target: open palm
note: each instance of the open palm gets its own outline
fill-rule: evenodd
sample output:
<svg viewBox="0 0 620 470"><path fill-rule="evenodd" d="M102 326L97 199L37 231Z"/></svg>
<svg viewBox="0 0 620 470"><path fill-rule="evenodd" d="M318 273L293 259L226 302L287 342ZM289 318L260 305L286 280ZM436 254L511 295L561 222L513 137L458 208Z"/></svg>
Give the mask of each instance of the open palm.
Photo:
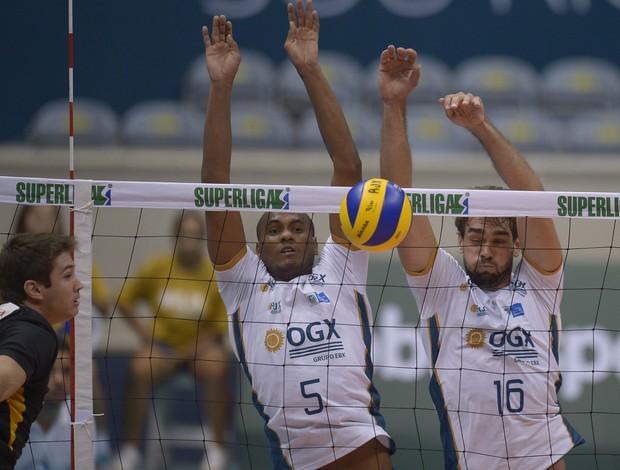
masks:
<svg viewBox="0 0 620 470"><path fill-rule="evenodd" d="M210 39L208 28L204 27L202 31L205 48L205 53L207 66L211 80L213 81L234 79L240 64L241 59L241 55L237 44L234 40L232 34L232 24L226 21L225 16L216 16L213 20L212 36Z"/></svg>
<svg viewBox="0 0 620 470"><path fill-rule="evenodd" d="M296 3L296 7L289 3L288 7L289 31L285 42L284 47L292 63L296 66L318 64L318 49L319 27L319 20L316 11L312 11L312 1L307 1L305 10L301 0Z"/></svg>

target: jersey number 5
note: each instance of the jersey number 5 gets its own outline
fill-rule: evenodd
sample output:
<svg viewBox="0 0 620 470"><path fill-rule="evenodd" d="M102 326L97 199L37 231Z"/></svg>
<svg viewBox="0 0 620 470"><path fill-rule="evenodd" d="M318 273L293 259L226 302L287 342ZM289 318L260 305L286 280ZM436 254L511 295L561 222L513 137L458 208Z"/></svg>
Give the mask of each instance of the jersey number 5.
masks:
<svg viewBox="0 0 620 470"><path fill-rule="evenodd" d="M310 393L307 388L308 386L321 382L318 378L316 379L300 382L301 393L304 398L317 400L317 408L304 408L305 413L308 415L313 415L322 412L324 408L323 400L320 394L316 392Z"/></svg>

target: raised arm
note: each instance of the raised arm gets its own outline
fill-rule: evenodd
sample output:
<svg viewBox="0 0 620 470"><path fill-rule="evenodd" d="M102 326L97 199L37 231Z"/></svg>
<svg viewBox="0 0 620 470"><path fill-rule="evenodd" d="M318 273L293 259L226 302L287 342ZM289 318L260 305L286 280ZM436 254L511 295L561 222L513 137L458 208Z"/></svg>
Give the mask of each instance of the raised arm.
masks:
<svg viewBox="0 0 620 470"><path fill-rule="evenodd" d="M229 184L230 178L232 143L231 116L231 98L233 82L241 60L239 49L232 36L232 24L223 16L214 16L211 38L207 27L203 27L202 32L204 42L207 68L210 76L210 89L205 121L201 178L203 183ZM236 211L206 211L206 220L209 256L215 265L222 265L232 260L237 253L245 247L246 243L241 214Z"/></svg>
<svg viewBox="0 0 620 470"><path fill-rule="evenodd" d="M4 355L0 355L0 402L4 402L14 393L20 389L27 380L26 372L24 370L14 359L9 356Z"/></svg>
<svg viewBox="0 0 620 470"><path fill-rule="evenodd" d="M454 123L467 129L478 139L485 149L499 175L508 187L513 190L534 191L540 191L544 190L541 180L523 156L503 135L493 124L485 114L482 100L478 97L463 92L449 95L439 100L443 106L447 117ZM552 219L546 218L521 218L517 220L521 247L526 258L542 269L549 272L555 271L560 265L562 261L561 246Z"/></svg>
<svg viewBox="0 0 620 470"><path fill-rule="evenodd" d="M335 186L352 186L362 180L361 161L356 147L354 143L343 112L319 64L318 42L319 32L319 21L317 12L312 10L312 1L308 0L304 9L303 0L297 0L296 4L288 3L288 9L289 29L284 48L303 81L314 110L320 132L333 164L333 174L331 184ZM338 214L330 214L330 229L332 234L345 238L340 225Z"/></svg>
<svg viewBox="0 0 620 470"><path fill-rule="evenodd" d="M378 75L378 84L383 103L383 116L380 160L381 176L405 188L411 187L412 179L412 167L410 146L407 138L406 105L409 94L417 86L420 75L420 66L415 64L417 54L413 49L397 48L391 45L381 53ZM398 248L402 265L408 272L419 272L424 270L436 248L436 242L428 216L414 215L411 229Z"/></svg>

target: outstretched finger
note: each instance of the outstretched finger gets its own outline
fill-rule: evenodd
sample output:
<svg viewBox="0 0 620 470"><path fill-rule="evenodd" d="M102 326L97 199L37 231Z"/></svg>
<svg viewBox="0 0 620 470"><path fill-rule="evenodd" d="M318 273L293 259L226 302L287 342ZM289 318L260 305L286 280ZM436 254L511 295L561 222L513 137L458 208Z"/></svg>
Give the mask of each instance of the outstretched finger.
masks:
<svg viewBox="0 0 620 470"><path fill-rule="evenodd" d="M314 32L318 33L319 31L319 26L320 28L318 13L316 10L313 10L312 13L312 28Z"/></svg>
<svg viewBox="0 0 620 470"><path fill-rule="evenodd" d="M305 26L309 28L309 29L313 29L313 19L314 19L312 7L312 0L307 0L306 2L304 16L304 20Z"/></svg>
<svg viewBox="0 0 620 470"><path fill-rule="evenodd" d="M226 36L225 34L226 39L226 43L232 45L233 42L234 44L233 35L233 31L232 22L227 20L226 25Z"/></svg>
<svg viewBox="0 0 620 470"><path fill-rule="evenodd" d="M304 27L305 25L305 18L304 13L303 0L297 0L297 23L298 27Z"/></svg>
<svg viewBox="0 0 620 470"><path fill-rule="evenodd" d="M227 21L226 24L226 42L228 42L228 38L232 38L232 23L231 21Z"/></svg>
<svg viewBox="0 0 620 470"><path fill-rule="evenodd" d="M211 42L212 44L216 44L219 40L219 16L214 16L211 31Z"/></svg>
<svg viewBox="0 0 620 470"><path fill-rule="evenodd" d="M290 25L291 24L296 25L295 7L292 3L288 3L287 6L288 20Z"/></svg>
<svg viewBox="0 0 620 470"><path fill-rule="evenodd" d="M213 35L217 34L217 36L218 42L223 43L226 41L226 23L227 23L225 15L220 15L218 18L218 28L217 33L215 30Z"/></svg>
<svg viewBox="0 0 620 470"><path fill-rule="evenodd" d="M203 26L202 29L202 35L204 44L206 49L210 47L211 46L211 42L208 28L205 26Z"/></svg>

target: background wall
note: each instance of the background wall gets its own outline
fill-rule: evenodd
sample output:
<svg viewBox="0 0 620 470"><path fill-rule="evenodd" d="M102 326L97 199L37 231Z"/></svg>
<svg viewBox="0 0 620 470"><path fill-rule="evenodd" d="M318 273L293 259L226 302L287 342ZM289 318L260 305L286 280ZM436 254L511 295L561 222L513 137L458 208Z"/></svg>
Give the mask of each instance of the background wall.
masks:
<svg viewBox="0 0 620 470"><path fill-rule="evenodd" d="M585 55L605 58L620 65L620 49L617 44L617 26L620 21L620 0L549 0L530 2L511 0L481 0L473 2L449 0L315 0L314 5L321 16L321 49L342 51L352 55L365 65L374 60L388 43L415 47L419 53L433 55L454 66L468 57L485 54L506 54L524 59L540 70L552 60L567 56ZM74 1L75 70L75 97L96 98L108 103L120 114L134 103L153 98L179 98L183 75L192 60L204 52L199 28L215 14L226 14L234 20L235 36L241 47L254 48L266 53L277 63L285 58L283 46L287 28L285 0L110 0L103 2ZM21 140L30 117L47 101L68 96L67 2L5 2L0 17L0 58L2 62L0 97L0 141Z"/></svg>

